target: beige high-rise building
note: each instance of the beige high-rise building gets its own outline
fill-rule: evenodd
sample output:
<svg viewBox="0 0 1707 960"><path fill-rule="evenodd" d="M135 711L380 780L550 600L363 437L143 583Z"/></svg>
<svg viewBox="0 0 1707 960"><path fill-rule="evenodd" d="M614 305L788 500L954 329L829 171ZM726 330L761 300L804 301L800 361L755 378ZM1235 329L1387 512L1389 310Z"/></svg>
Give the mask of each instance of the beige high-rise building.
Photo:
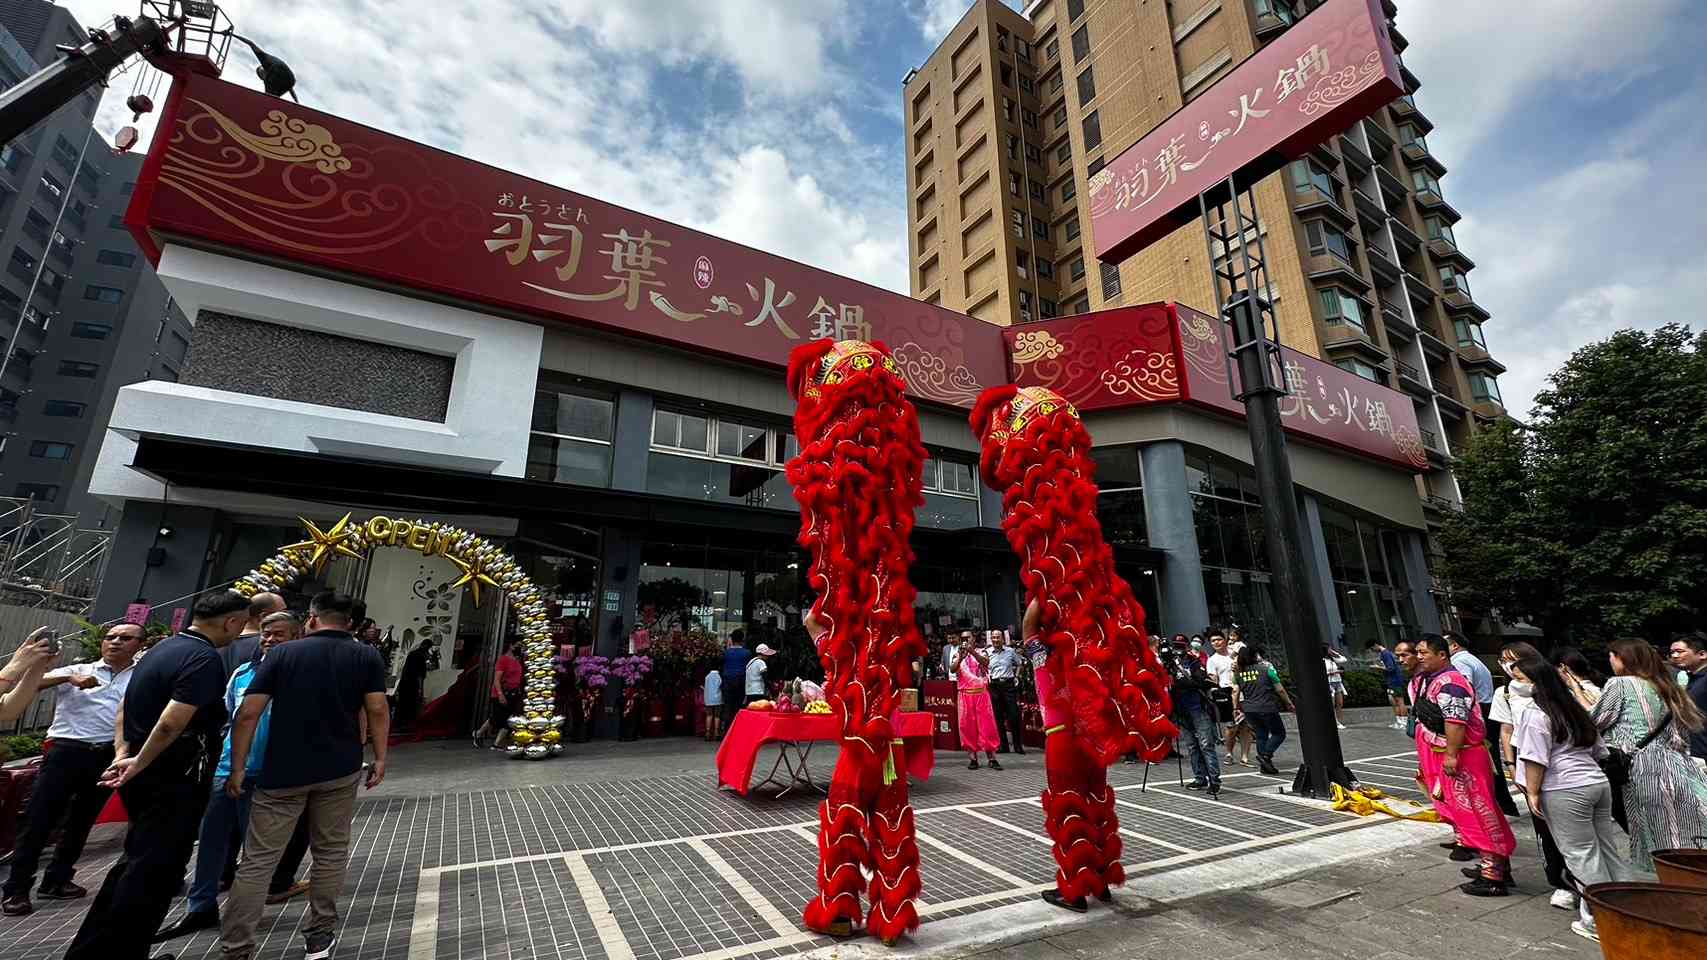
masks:
<svg viewBox="0 0 1707 960"><path fill-rule="evenodd" d="M903 85L907 129L911 291L915 297L1006 325L1168 299L1213 312L1216 302L1204 231L1197 223L1182 228L1114 267L1094 259L1085 186L1089 177L1316 5L1284 0L1035 0L1022 15L997 0L977 0L928 59ZM1400 57L1407 94L1255 187L1270 288L1284 343L1411 396L1433 469L1418 479L1419 494L1435 522L1461 501L1450 467L1452 451L1466 445L1477 424L1504 414L1496 379L1505 368L1489 355L1481 329L1489 314L1472 298L1466 275L1475 264L1456 246L1452 225L1460 218L1440 188L1445 170L1424 139L1433 126L1412 96L1420 84ZM1400 55L1408 42L1395 26L1391 36Z"/></svg>

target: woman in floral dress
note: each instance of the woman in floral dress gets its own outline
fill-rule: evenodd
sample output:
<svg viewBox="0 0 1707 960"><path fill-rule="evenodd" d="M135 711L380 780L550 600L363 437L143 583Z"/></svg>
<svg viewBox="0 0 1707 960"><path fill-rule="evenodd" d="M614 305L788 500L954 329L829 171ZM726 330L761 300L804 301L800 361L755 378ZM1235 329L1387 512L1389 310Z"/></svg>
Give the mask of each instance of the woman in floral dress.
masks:
<svg viewBox="0 0 1707 960"><path fill-rule="evenodd" d="M1687 735L1703 726L1703 717L1685 691L1675 683L1655 648L1645 640L1627 639L1613 642L1608 656L1615 676L1608 681L1592 714L1607 746L1633 754L1629 780L1622 792L1628 823L1631 867L1652 876L1654 850L1707 847L1707 779L1687 754Z"/></svg>

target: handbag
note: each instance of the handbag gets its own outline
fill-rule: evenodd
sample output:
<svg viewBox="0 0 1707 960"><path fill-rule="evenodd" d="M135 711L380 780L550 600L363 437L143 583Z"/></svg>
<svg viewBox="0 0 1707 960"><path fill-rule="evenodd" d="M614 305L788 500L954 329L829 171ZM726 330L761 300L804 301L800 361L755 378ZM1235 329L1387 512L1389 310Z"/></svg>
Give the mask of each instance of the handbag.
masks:
<svg viewBox="0 0 1707 960"><path fill-rule="evenodd" d="M1635 755L1648 746L1672 722L1669 710L1662 722L1653 729L1630 751L1608 746L1608 756L1600 761L1600 766L1613 787L1622 787L1629 783Z"/></svg>

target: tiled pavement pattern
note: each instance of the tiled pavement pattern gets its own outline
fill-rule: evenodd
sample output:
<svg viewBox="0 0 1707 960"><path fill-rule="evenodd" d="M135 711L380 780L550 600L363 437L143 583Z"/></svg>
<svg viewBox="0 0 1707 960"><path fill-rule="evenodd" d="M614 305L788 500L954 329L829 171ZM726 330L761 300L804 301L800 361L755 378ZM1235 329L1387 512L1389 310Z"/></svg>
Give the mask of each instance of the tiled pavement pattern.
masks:
<svg viewBox="0 0 1707 960"><path fill-rule="evenodd" d="M829 942L799 929L800 909L814 890L816 798L798 792L781 800L716 791L705 774L366 800L358 806L337 957L353 960L449 960L453 958L588 958L592 960L728 960L785 956ZM1013 763L1006 772L968 772L946 753L937 774L913 791L926 881L921 912L926 922L1033 898L1055 870L1037 801L1044 775L1036 757ZM1218 803L1179 787L1172 762L1153 768L1148 786L1141 786L1143 767L1116 765L1109 773L1119 799L1128 870L1134 877L1224 859L1309 836L1378 824L1274 794L1279 781L1235 766ZM5 960L58 957L80 921L79 904L39 904L35 916L4 923ZM267 911L258 958L297 956L303 900ZM1390 738L1354 767L1402 797L1410 765ZM218 957L216 937L207 933L171 945L189 960ZM93 887L118 851L112 844L86 855L81 878ZM828 776L829 756L814 758L815 772Z"/></svg>

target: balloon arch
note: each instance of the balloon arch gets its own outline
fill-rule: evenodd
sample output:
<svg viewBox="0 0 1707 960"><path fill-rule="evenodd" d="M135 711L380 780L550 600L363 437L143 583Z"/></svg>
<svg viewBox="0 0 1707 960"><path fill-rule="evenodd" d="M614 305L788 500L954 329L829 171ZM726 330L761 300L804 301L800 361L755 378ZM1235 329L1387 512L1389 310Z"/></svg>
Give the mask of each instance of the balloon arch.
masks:
<svg viewBox="0 0 1707 960"><path fill-rule="evenodd" d="M526 670L524 716L510 718L514 741L509 754L537 760L562 753L562 716L555 713L556 680L545 605L535 585L509 554L486 539L449 524L379 516L353 523L349 513L325 530L305 518L300 519L310 538L284 547L232 585L234 590L248 597L258 592L278 592L309 573L320 574L331 560L339 556L365 560L375 547L388 546L414 550L427 557L441 556L460 571L460 578L451 584L452 589L467 586L477 607L481 604L483 587L505 593L525 645Z"/></svg>

